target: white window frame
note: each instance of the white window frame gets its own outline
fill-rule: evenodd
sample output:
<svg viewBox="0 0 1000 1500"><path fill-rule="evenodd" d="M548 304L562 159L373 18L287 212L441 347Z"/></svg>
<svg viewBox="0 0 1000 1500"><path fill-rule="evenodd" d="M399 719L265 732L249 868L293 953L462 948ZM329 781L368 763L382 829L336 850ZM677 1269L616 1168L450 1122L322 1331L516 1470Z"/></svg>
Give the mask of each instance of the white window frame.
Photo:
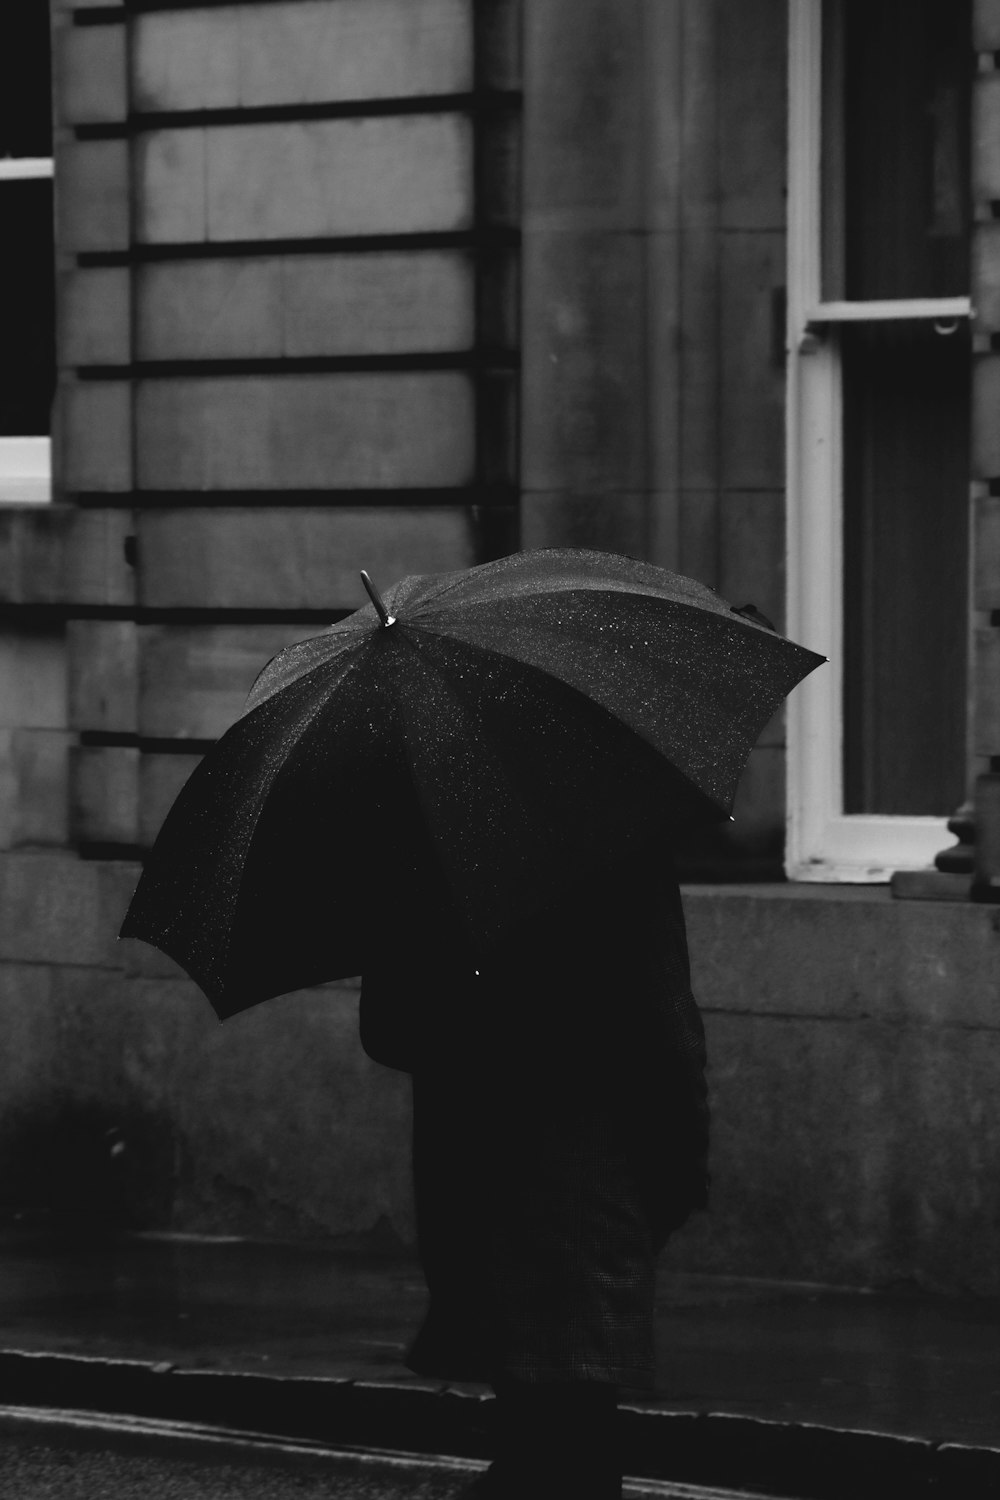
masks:
<svg viewBox="0 0 1000 1500"><path fill-rule="evenodd" d="M0 503L48 503L52 496L51 438L47 436L0 436ZM54 172L53 159L48 157L0 158L0 195L5 182L51 178Z"/></svg>
<svg viewBox="0 0 1000 1500"><path fill-rule="evenodd" d="M920 318L938 321L972 317L969 297L869 302L821 301L821 132L823 0L789 0L789 132L787 386L786 408L788 629L790 636L830 659L795 690L788 702L787 733L788 812L785 871L792 881L886 882L896 870L927 868L939 851L953 843L944 818L844 814L843 806L843 609L842 402L838 339L823 334L846 322Z"/></svg>

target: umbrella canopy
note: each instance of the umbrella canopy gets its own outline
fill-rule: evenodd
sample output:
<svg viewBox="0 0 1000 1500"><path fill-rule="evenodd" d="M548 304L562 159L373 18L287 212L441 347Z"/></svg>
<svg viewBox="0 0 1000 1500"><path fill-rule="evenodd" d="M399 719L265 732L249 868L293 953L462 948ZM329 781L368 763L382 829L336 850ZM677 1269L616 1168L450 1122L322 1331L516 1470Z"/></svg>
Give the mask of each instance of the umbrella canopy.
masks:
<svg viewBox="0 0 1000 1500"><path fill-rule="evenodd" d="M275 994L362 972L369 956L437 917L460 922L474 951L486 951L512 920L537 910L574 884L692 820L728 816L749 753L760 731L792 687L823 660L730 607L717 593L692 580L632 559L574 548L517 553L461 572L407 577L347 619L275 656L253 685L244 714L193 772L163 824L122 927L122 936L143 938L179 961L224 1017Z"/></svg>

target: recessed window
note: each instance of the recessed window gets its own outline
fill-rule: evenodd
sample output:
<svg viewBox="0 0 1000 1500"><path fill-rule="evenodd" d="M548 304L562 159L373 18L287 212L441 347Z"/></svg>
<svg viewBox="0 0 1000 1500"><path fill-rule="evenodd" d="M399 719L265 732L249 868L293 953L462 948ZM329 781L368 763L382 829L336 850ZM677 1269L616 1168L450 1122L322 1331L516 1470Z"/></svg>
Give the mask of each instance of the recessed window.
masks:
<svg viewBox="0 0 1000 1500"><path fill-rule="evenodd" d="M51 495L50 423L55 380L53 185L49 19L47 5L37 2L15 6L3 22L0 57L0 297L0 500L22 502L47 501Z"/></svg>
<svg viewBox="0 0 1000 1500"><path fill-rule="evenodd" d="M790 816L789 873L797 878L881 880L897 868L925 867L950 840L944 824L965 796L968 597L970 377L970 129L973 58L969 0L790 0L789 508L791 629L807 644L829 656L831 663L795 696L789 724Z"/></svg>

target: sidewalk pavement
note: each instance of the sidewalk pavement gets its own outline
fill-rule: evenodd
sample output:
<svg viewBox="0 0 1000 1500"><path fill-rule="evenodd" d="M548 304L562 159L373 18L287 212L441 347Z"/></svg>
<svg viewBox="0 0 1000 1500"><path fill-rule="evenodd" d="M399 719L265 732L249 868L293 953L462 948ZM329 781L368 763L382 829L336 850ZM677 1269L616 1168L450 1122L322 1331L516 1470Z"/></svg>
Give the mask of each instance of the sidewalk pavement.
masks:
<svg viewBox="0 0 1000 1500"><path fill-rule="evenodd" d="M313 1246L160 1237L87 1238L8 1232L0 1237L0 1403L133 1413L325 1441L489 1457L489 1388L431 1381L408 1373L401 1361L426 1305L422 1276L414 1262ZM622 1423L628 1473L824 1500L904 1493L969 1500L1000 1495L1000 1303L909 1293L885 1293L662 1272L656 1314L659 1376L655 1397L626 1400Z"/></svg>

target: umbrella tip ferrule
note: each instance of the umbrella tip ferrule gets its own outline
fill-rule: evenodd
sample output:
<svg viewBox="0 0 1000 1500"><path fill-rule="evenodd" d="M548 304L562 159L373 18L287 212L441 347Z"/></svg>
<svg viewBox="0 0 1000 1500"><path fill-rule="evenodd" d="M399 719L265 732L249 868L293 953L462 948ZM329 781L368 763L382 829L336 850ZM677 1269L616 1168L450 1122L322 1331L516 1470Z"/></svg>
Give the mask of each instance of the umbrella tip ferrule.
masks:
<svg viewBox="0 0 1000 1500"><path fill-rule="evenodd" d="M361 579L380 618L382 626L386 628L396 623L396 617L390 614L380 593L365 570L360 570Z"/></svg>

